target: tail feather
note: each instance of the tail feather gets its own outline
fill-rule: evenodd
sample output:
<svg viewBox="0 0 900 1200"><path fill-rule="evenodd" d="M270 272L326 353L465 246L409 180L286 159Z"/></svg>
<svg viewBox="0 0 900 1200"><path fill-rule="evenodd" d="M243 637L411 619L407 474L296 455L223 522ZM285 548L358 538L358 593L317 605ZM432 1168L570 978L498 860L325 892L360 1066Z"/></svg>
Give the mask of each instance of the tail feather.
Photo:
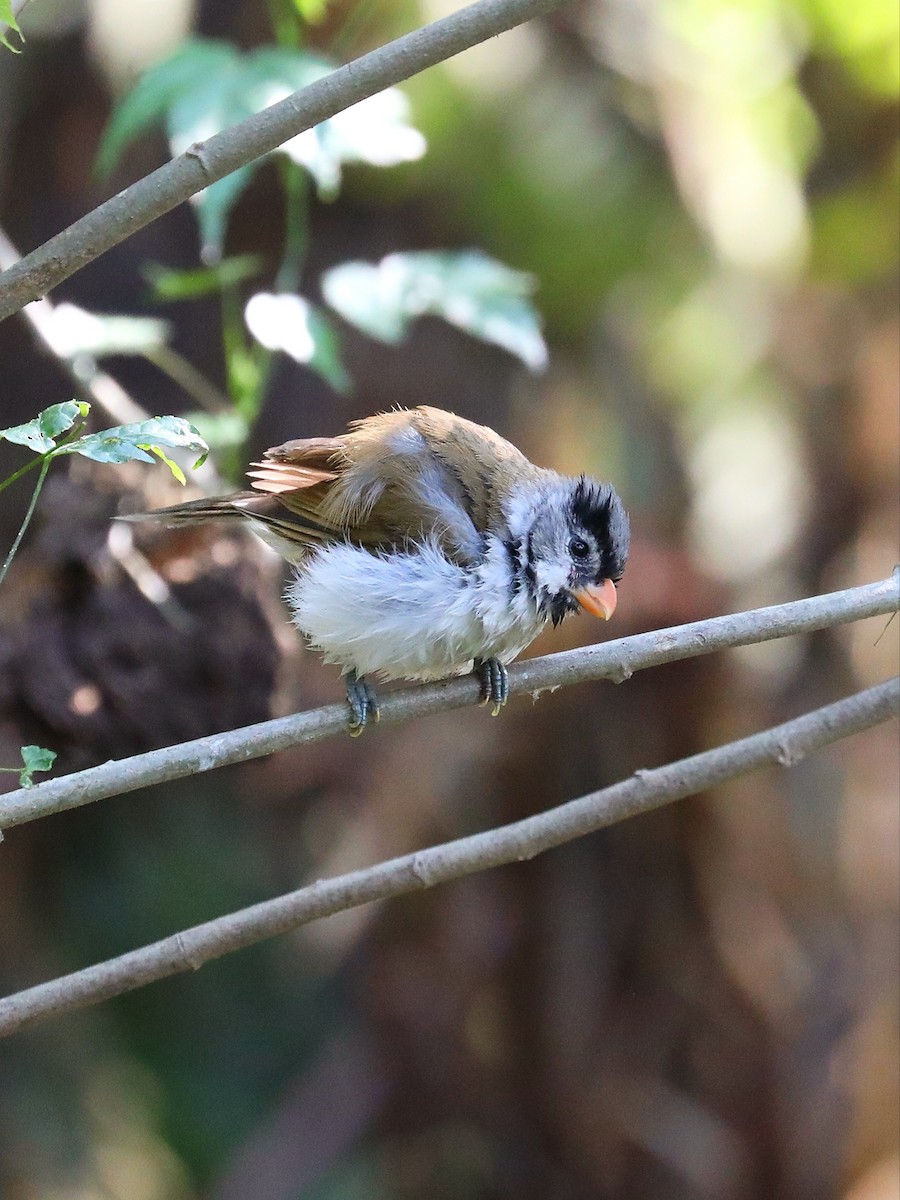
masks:
<svg viewBox="0 0 900 1200"><path fill-rule="evenodd" d="M204 498L156 510L120 516L116 519L134 523L152 520L158 520L170 525L201 522L212 520L245 520L246 516L234 502L246 498L252 498L253 493L238 493L229 497L215 498Z"/></svg>
<svg viewBox="0 0 900 1200"><path fill-rule="evenodd" d="M283 507L274 496L248 492L241 492L218 498L205 498L148 512L126 515L116 519L134 523L152 520L171 526L219 521L241 522L290 562L299 562L313 549L335 538L339 531Z"/></svg>

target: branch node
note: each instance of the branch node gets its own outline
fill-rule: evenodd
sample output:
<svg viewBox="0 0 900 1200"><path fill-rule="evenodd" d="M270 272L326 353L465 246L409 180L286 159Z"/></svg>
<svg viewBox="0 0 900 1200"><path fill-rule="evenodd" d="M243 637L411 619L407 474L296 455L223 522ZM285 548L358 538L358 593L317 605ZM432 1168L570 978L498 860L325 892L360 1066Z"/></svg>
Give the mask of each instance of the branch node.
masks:
<svg viewBox="0 0 900 1200"><path fill-rule="evenodd" d="M776 746L775 759L779 765L786 767L791 767L802 761L805 756L805 752L794 746L787 740L783 740L778 742Z"/></svg>
<svg viewBox="0 0 900 1200"><path fill-rule="evenodd" d="M620 684L630 679L634 673L633 669L627 662L623 661L610 670L607 678L615 684Z"/></svg>
<svg viewBox="0 0 900 1200"><path fill-rule="evenodd" d="M206 175L211 174L211 167L207 152L206 143L203 141L196 141L189 146L184 152L185 157L193 158L197 160Z"/></svg>
<svg viewBox="0 0 900 1200"><path fill-rule="evenodd" d="M173 940L177 949L180 958L189 969L193 971L199 970L204 964L205 959L194 951L190 949L189 945L182 933L173 934Z"/></svg>
<svg viewBox="0 0 900 1200"><path fill-rule="evenodd" d="M413 855L410 862L410 869L412 874L424 889L430 886L434 883L434 876L429 865L429 860L426 853L420 851Z"/></svg>

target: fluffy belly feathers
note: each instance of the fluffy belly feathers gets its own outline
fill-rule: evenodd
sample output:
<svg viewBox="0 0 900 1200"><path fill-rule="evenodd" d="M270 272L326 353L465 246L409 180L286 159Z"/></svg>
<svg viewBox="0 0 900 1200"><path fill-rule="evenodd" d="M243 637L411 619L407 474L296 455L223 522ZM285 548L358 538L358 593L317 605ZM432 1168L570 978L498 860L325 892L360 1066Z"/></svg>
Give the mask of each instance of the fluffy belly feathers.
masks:
<svg viewBox="0 0 900 1200"><path fill-rule="evenodd" d="M508 663L532 641L545 623L532 600L514 586L512 571L501 542L491 537L483 563L466 569L446 558L436 544L430 541L410 552L375 555L348 544L332 545L306 560L285 593L297 625L313 647L346 671L377 674L386 679L435 679L471 671L474 659L494 657Z"/></svg>

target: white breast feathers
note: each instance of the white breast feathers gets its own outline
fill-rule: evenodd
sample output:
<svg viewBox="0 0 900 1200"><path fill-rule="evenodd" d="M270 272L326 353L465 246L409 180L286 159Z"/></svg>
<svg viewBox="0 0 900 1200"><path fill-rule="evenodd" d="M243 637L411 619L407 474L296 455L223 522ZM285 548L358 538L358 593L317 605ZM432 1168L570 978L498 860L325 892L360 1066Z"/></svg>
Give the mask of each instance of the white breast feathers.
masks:
<svg viewBox="0 0 900 1200"><path fill-rule="evenodd" d="M410 552L375 555L346 543L331 545L308 558L285 592L297 625L307 637L310 645L346 671L379 674L382 678L435 679L471 671L474 659L495 657L508 663L535 638L545 622L531 596L519 584L503 542L489 534L485 557L477 566L465 568L448 560L431 538Z"/></svg>

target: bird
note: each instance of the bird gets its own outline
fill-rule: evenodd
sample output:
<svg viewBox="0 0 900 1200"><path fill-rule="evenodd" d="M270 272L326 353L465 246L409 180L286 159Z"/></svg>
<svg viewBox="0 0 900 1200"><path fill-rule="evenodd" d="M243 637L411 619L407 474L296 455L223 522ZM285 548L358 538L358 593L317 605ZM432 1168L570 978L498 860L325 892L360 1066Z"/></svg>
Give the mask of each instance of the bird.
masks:
<svg viewBox="0 0 900 1200"><path fill-rule="evenodd" d="M125 518L156 518L171 524L217 521L245 524L296 568L284 594L295 623L311 647L341 669L347 689L350 733L357 735L380 714L373 679L426 681L477 672L483 702L497 715L510 697L507 666L550 623L555 626L579 609L607 620L613 615L630 544L629 518L614 485L584 476L572 477L538 466L493 430L436 407L389 410L351 423L343 435L292 440L268 450L248 471L249 489L217 498L205 498Z"/></svg>

